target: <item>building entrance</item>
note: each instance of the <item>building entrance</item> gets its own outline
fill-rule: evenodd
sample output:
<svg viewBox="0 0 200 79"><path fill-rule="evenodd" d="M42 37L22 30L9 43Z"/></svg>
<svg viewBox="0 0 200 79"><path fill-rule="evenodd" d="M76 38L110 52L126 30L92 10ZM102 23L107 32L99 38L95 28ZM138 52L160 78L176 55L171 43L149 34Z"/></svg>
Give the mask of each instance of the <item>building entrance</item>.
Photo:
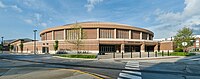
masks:
<svg viewBox="0 0 200 79"><path fill-rule="evenodd" d="M42 53L49 53L49 47L42 47Z"/></svg>
<svg viewBox="0 0 200 79"><path fill-rule="evenodd" d="M154 52L154 46L145 46L145 52Z"/></svg>
<svg viewBox="0 0 200 79"><path fill-rule="evenodd" d="M116 52L115 45L100 45L99 48L99 52L102 53L111 53Z"/></svg>
<svg viewBox="0 0 200 79"><path fill-rule="evenodd" d="M125 52L131 52L132 49L132 52L140 52L140 46L138 45L139 46L135 45L125 45Z"/></svg>

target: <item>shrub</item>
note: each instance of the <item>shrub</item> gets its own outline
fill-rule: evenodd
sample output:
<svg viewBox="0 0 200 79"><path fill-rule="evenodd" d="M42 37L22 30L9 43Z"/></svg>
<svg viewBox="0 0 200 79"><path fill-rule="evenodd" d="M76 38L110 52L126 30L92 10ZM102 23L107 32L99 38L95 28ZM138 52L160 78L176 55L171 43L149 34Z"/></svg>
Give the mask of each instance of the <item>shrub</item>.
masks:
<svg viewBox="0 0 200 79"><path fill-rule="evenodd" d="M177 48L176 47L175 52L183 52L183 49L181 48Z"/></svg>
<svg viewBox="0 0 200 79"><path fill-rule="evenodd" d="M185 56L192 56L196 55L196 53L189 53Z"/></svg>
<svg viewBox="0 0 200 79"><path fill-rule="evenodd" d="M56 54L55 56L65 57L72 58L96 58L96 55L92 55L80 54Z"/></svg>

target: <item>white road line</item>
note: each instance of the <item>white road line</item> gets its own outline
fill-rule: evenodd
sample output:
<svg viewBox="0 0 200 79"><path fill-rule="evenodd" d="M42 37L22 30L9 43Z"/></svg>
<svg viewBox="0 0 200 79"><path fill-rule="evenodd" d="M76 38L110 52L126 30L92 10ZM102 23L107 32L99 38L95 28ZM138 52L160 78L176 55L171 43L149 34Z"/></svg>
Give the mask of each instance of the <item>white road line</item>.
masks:
<svg viewBox="0 0 200 79"><path fill-rule="evenodd" d="M122 71L119 75L118 79L142 79L141 74L141 72L136 71L132 71L122 70ZM127 63L125 67L125 69L134 70L140 70L139 66L139 62L135 61L131 61L127 62Z"/></svg>

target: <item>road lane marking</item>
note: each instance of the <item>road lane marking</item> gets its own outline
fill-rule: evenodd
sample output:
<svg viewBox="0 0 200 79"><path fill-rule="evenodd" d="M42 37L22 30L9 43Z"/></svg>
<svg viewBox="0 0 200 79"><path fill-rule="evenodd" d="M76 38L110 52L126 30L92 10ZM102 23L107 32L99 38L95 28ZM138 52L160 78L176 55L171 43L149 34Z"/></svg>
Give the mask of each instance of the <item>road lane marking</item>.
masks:
<svg viewBox="0 0 200 79"><path fill-rule="evenodd" d="M125 67L125 69L129 69L130 71L126 70L122 70L122 71L119 75L118 79L142 79L141 74L141 72L135 71L134 70L140 70L139 66L139 62L135 61L131 61L127 62L127 63ZM132 69L133 71L131 71Z"/></svg>

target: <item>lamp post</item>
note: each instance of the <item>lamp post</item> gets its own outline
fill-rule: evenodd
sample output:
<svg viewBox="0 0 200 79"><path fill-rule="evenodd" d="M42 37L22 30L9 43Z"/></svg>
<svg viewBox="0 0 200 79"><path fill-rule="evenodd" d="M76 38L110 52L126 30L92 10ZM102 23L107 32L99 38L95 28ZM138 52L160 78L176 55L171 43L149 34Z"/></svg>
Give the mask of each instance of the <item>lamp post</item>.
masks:
<svg viewBox="0 0 200 79"><path fill-rule="evenodd" d="M37 30L33 30L34 34L34 54L36 54L36 34Z"/></svg>
<svg viewBox="0 0 200 79"><path fill-rule="evenodd" d="M3 38L5 37L1 37L2 39L2 45L1 43L2 47L1 49L2 51L3 54L3 47L4 49L3 45L4 47L3 43L4 45Z"/></svg>

